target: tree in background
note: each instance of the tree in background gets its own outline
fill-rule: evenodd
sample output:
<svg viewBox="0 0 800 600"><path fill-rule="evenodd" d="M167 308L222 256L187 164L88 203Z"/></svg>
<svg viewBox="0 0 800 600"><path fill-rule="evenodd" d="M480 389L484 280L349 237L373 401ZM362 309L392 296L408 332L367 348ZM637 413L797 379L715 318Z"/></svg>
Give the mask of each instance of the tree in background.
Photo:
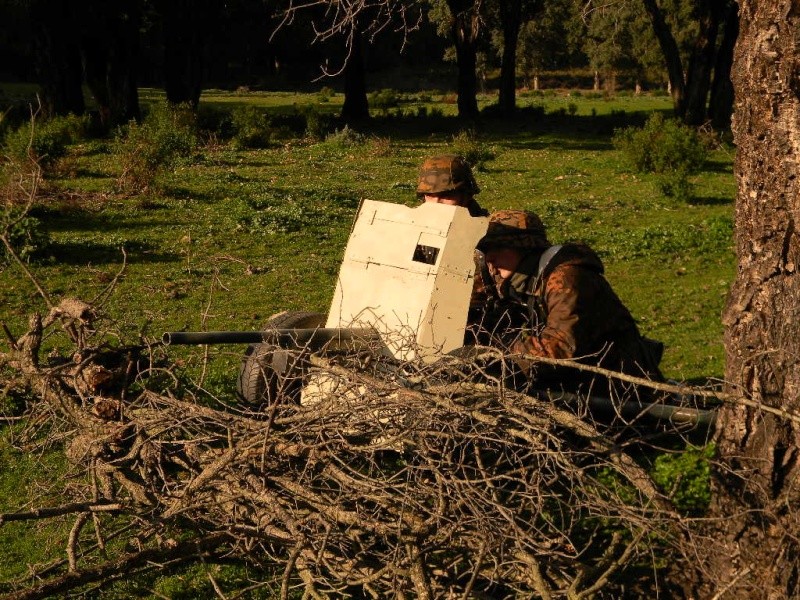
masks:
<svg viewBox="0 0 800 600"><path fill-rule="evenodd" d="M482 0L432 0L429 16L433 22L437 23L440 34L450 37L454 44L457 67L457 100L459 117L470 119L478 116L477 94L478 90L477 65L477 55L479 42L484 32L484 19L481 13L483 6Z"/></svg>
<svg viewBox="0 0 800 600"><path fill-rule="evenodd" d="M662 7L656 0L643 0L643 4L649 16L665 60L676 114L689 124L699 125L706 121L710 113L714 112L716 123L724 122L724 112L720 107L708 108L708 98L714 66L718 69L714 76L719 79L718 90L725 89L724 79L729 78L730 54L733 49L733 37L738 32L736 27L723 27L724 33L729 37L718 43L718 33L724 19L735 18L735 12L731 7L733 0L692 0L691 5L683 5L680 1L673 3L664 2ZM692 7L692 20L698 24L689 60L682 57L673 22L688 23L684 18L672 22L667 18L670 13L679 13L687 7ZM718 93L713 98L718 101L723 101L724 96Z"/></svg>
<svg viewBox="0 0 800 600"><path fill-rule="evenodd" d="M491 3L490 7L498 19L502 36L500 81L498 103L502 114L509 115L516 110L517 66L517 56L521 29L536 16L542 9L545 3L541 0L512 0Z"/></svg>
<svg viewBox="0 0 800 600"><path fill-rule="evenodd" d="M85 80L98 106L101 123L106 126L127 122L140 117L136 74L138 63L139 31L141 23L141 0L119 0L113 3L93 1L91 8L83 17L85 31L81 38Z"/></svg>
<svg viewBox="0 0 800 600"><path fill-rule="evenodd" d="M576 9L576 4L570 0L553 0L544 3L543 9L522 27L520 36L518 57L519 66L527 78L532 80L532 86L538 90L538 77L542 71L582 66L586 61L579 41L583 34L579 14Z"/></svg>
<svg viewBox="0 0 800 600"><path fill-rule="evenodd" d="M187 103L196 108L198 104L202 89L206 42L213 32L220 14L221 4L214 0L155 0L155 5L161 20L164 54L164 86L168 101L173 104Z"/></svg>
<svg viewBox="0 0 800 600"><path fill-rule="evenodd" d="M29 22L34 25L33 55L36 68L36 74L42 90L43 111L45 116L73 114L82 114L85 110L85 104L82 88L82 69L80 44L81 16L87 7L83 1L70 2L65 0L54 2L43 0L30 0L27 7Z"/></svg>

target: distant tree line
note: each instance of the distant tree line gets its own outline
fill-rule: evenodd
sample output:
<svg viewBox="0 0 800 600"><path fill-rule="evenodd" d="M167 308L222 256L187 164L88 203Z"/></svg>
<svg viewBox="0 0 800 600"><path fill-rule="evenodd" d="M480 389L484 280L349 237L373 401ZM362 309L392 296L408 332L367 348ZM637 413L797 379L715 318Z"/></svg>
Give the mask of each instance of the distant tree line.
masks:
<svg viewBox="0 0 800 600"><path fill-rule="evenodd" d="M457 89L459 116L472 119L478 115L477 95L489 73L499 73L497 110L506 115L514 113L518 87L540 88L544 73L580 69L592 72L594 89L615 90L621 77L639 88L653 86L669 88L677 115L694 126L711 120L716 127L728 127L733 99L729 72L738 28L737 4L732 0L550 0L371 0L364 2L273 0L122 0L8 0L0 9L0 68L0 77L39 82L47 114L84 113L83 84L91 91L103 123L112 124L139 117L137 85L163 86L170 102L197 105L203 87L303 88L325 74L346 93L341 116L350 121L369 117L367 90L371 75L397 66L438 67L455 62L455 77L443 76L440 87Z"/></svg>

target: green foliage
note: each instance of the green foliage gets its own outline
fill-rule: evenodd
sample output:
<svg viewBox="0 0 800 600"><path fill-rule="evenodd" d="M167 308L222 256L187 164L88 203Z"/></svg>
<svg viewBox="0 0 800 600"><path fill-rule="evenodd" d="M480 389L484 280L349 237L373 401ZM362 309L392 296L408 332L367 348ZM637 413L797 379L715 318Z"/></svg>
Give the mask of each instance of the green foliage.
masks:
<svg viewBox="0 0 800 600"><path fill-rule="evenodd" d="M252 234L267 235L295 232L317 228L323 230L336 222L343 222L352 217L359 200L357 195L348 190L307 190L293 193L269 190L265 190L244 200L246 206L236 228Z"/></svg>
<svg viewBox="0 0 800 600"><path fill-rule="evenodd" d="M385 111L390 108L398 106L401 101L401 96L395 89L385 88L371 93L368 97L369 106L374 109Z"/></svg>
<svg viewBox="0 0 800 600"><path fill-rule="evenodd" d="M263 148L268 147L272 136L272 129L269 116L264 110L249 105L235 108L231 114L231 120L234 133L232 140L235 147L239 149L250 148Z"/></svg>
<svg viewBox="0 0 800 600"><path fill-rule="evenodd" d="M9 243L20 258L25 261L30 261L46 252L51 242L48 232L37 218L30 216L19 216L14 209L0 209L0 227L4 227L5 223L12 223L8 232ZM0 264L8 261L10 257L4 244L0 244Z"/></svg>
<svg viewBox="0 0 800 600"><path fill-rule="evenodd" d="M335 119L333 115L322 112L311 106L302 111L301 113L305 120L305 135L314 140L324 140L331 131L333 131Z"/></svg>
<svg viewBox="0 0 800 600"><path fill-rule="evenodd" d="M89 116L69 116L57 116L44 121L37 120L22 124L17 128L6 135L3 150L3 154L13 161L24 162L32 158L45 168L49 166L55 161L65 155L68 145L81 140L86 137L89 126Z"/></svg>
<svg viewBox="0 0 800 600"><path fill-rule="evenodd" d="M327 86L323 86L319 91L317 95L320 103L327 103L335 96L335 92L332 87Z"/></svg>
<svg viewBox="0 0 800 600"><path fill-rule="evenodd" d="M463 156L467 161L471 165L476 169L481 170L485 167L485 163L490 160L494 159L496 154L494 150L481 141L473 130L462 130L452 137L452 149L454 153Z"/></svg>
<svg viewBox="0 0 800 600"><path fill-rule="evenodd" d="M723 216L704 220L689 224L662 224L649 226L641 229L615 232L605 236L601 242L604 254L614 256L624 260L639 257L659 255L664 256L677 256L691 253L700 256L732 252L733 221L731 217Z"/></svg>
<svg viewBox="0 0 800 600"><path fill-rule="evenodd" d="M708 507L711 499L710 478L710 462L714 457L716 449L714 444L710 444L704 447L689 447L683 452L675 454L664 454L657 457L651 473L654 480L667 494L679 509L692 514L702 514Z"/></svg>
<svg viewBox="0 0 800 600"><path fill-rule="evenodd" d="M352 129L346 124L342 129L338 129L326 136L325 141L326 145L343 149L350 148L356 146L360 146L365 143L366 137L362 134Z"/></svg>
<svg viewBox="0 0 800 600"><path fill-rule="evenodd" d="M630 127L616 131L612 141L615 146L622 151L633 168L639 172L656 174L658 186L664 195L686 200L690 197L691 189L688 177L699 172L704 165L707 158L707 150L695 130L674 119L665 119L661 113L653 113L642 128Z"/></svg>
<svg viewBox="0 0 800 600"><path fill-rule="evenodd" d="M190 157L197 147L198 139L195 113L189 105L171 106L165 103L153 105L142 123L130 122L125 132L117 138L116 152L122 167L122 172L116 181L119 192L130 194L143 194L151 191L160 173L175 166L180 160Z"/></svg>

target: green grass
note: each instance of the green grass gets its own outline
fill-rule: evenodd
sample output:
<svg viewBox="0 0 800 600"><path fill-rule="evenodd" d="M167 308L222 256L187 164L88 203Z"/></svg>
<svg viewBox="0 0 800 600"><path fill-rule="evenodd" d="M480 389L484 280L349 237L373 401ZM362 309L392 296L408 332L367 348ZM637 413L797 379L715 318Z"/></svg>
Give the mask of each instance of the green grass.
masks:
<svg viewBox="0 0 800 600"><path fill-rule="evenodd" d="M281 140L265 150L235 150L223 142L208 146L159 179L160 191L147 196L120 197L112 191L120 170L112 139L88 140L71 147L46 183L46 194L34 213L49 230L53 246L31 269L53 297L77 296L89 300L101 293L121 269L124 247L128 265L105 309L133 341L140 330L155 340L165 331L187 329L256 330L272 314L285 309L326 311L331 299L339 264L358 203L364 198L414 205L417 168L425 156L454 149L454 136L466 128L474 132L464 138L489 157L475 174L482 191L477 198L487 209L521 208L537 211L545 220L553 244L576 239L590 243L605 261L608 279L639 322L643 333L666 343L663 371L667 377L684 380L722 378L725 369L720 315L736 269L730 234L735 189L732 148L715 149L706 168L691 178L696 195L688 203L662 197L652 176L633 173L610 141L615 127L642 123L650 110L669 111L669 98L622 96L610 99L553 93L520 95L520 106L535 106L510 123L488 119L467 127L453 118L457 107L441 94L403 95L403 102L372 123L360 143L315 142L298 138ZM0 265L0 318L17 336L23 332L30 313L46 310L34 287L14 264ZM200 105L228 109L240 103L279 113L308 105L335 114L342 103L341 93L320 104L317 94L204 92ZM0 527L0 549L15 547L14 561L0 560L0 582L19 575L21 563L39 560L36 548L22 545L31 526ZM216 392L232 394L240 347L212 348L215 358L206 385ZM12 490L26 481L18 473L5 470L0 475L4 511L20 505ZM171 354L187 358L188 368L202 360L199 348L170 349ZM441 110L442 117L410 118L421 107ZM155 90L143 90L143 104L158 101L162 94ZM571 103L576 104L575 115L560 114Z"/></svg>
<svg viewBox="0 0 800 600"><path fill-rule="evenodd" d="M389 141L389 149L378 152L374 137L352 146L295 140L263 150L234 150L224 146L204 149L196 160L185 162L160 180L163 192L143 198L114 196L112 190L119 168L109 151L112 140L92 140L70 148L71 172L48 182L52 197L34 212L49 228L54 246L34 271L55 297L69 295L92 298L102 290L121 266L124 247L129 261L108 311L136 331L146 322L151 336L179 328L250 329L258 327L271 313L286 309L325 311L330 300L341 254L359 200L368 198L414 205L414 184L419 163L426 155L451 150L459 124L452 118L417 119L390 117L375 122L373 135ZM649 335L666 341L665 372L675 378L719 377L724 373L720 313L735 268L729 235L734 191L731 149L716 150L707 169L693 178L697 196L685 204L661 196L650 176L633 174L610 143L610 128L600 117L582 116L593 105L626 106L629 113L669 107L664 97L620 97L614 102L600 98L546 96L535 99L550 106L566 100L579 104L578 116L555 116L512 123L487 122L474 129L474 143L493 155L476 174L482 190L478 200L489 209L522 208L538 211L548 225L551 241L582 240L591 244L605 260L610 281ZM32 286L10 265L0 273L0 319L19 332L29 313L43 308ZM211 104L242 102L277 110L316 101L317 95L208 92L202 101ZM158 94L146 90L143 101L154 101ZM321 108L334 108L337 96Z"/></svg>

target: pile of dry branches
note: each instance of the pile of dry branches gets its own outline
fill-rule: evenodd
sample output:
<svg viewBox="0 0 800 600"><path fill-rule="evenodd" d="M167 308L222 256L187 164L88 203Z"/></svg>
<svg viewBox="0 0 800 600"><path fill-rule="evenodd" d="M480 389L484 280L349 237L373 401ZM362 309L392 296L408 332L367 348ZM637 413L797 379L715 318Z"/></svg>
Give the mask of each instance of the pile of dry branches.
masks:
<svg viewBox="0 0 800 600"><path fill-rule="evenodd" d="M11 352L5 357L36 394L27 418L59 431L67 458L82 475L80 486L73 480L64 504L0 516L0 522L75 514L64 560L7 590L9 599L43 597L90 584L103 584L162 565L226 558L263 566L283 598L299 587L311 598L358 592L377 597L505 597L518 591L538 597L589 597L604 589L619 589L620 575L631 569L656 569L650 554L682 539L681 520L639 465L615 443L609 428L599 428L556 403L508 390L498 378L466 376L473 366L463 362L448 378L419 370L414 378L387 375L385 364L355 356L316 353L308 357L309 381L335 381L337 391L310 403L276 403L261 409L220 402L212 406L163 383L174 366L164 362L156 369L154 357L163 347L114 348L91 344L102 337L94 329L95 308L73 299L54 307L46 317L32 316L30 330L17 339L7 330ZM69 334L75 349L67 361L40 358L42 336L60 327ZM109 538L128 539L112 553Z"/></svg>

